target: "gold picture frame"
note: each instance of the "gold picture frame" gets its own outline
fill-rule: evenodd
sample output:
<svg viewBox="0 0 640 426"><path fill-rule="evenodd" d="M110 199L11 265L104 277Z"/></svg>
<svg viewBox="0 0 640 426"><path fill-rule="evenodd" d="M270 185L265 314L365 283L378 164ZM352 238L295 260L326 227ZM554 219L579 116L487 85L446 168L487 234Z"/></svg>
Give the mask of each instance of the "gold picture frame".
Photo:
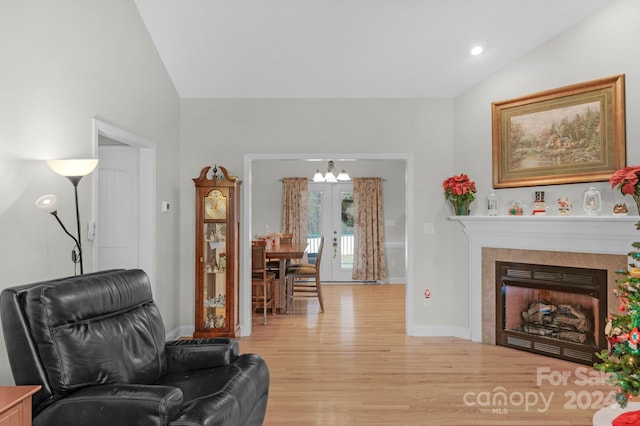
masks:
<svg viewBox="0 0 640 426"><path fill-rule="evenodd" d="M492 103L493 175L493 188L501 188L606 181L614 171L625 166L626 158L625 145L625 111L624 74L550 90L508 100Z"/></svg>

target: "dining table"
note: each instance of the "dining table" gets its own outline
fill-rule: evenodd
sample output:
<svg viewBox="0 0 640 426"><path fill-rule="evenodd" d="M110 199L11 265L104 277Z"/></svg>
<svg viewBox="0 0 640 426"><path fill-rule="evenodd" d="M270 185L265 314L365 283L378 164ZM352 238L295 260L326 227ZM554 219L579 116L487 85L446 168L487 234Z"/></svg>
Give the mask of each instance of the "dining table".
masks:
<svg viewBox="0 0 640 426"><path fill-rule="evenodd" d="M287 312L286 281L286 270L288 261L296 259L302 259L308 247L308 243L294 243L289 244L275 243L268 244L266 248L266 254L267 260L279 260L279 280L277 293L275 299L275 308L281 312Z"/></svg>

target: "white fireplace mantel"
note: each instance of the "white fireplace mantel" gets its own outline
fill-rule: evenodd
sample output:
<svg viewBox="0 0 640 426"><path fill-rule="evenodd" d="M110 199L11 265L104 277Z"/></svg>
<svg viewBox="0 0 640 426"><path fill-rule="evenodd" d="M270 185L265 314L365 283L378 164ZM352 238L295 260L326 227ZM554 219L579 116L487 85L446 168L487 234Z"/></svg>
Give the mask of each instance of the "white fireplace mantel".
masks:
<svg viewBox="0 0 640 426"><path fill-rule="evenodd" d="M620 254L625 255L632 250L632 242L640 240L640 232L636 230L635 225L640 220L639 216L450 216L450 220L458 221L464 226L463 231L468 235L469 243L469 307L470 333L472 341L482 342L482 247L586 253Z"/></svg>

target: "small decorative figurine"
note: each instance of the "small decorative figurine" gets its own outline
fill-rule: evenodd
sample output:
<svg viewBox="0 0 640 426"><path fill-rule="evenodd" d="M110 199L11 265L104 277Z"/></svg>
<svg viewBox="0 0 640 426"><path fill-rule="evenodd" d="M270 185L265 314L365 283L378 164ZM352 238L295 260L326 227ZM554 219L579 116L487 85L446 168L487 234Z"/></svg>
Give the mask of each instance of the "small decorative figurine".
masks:
<svg viewBox="0 0 640 426"><path fill-rule="evenodd" d="M523 209L520 204L520 202L516 200L512 204L508 211L510 216L522 216L523 214Z"/></svg>
<svg viewBox="0 0 640 426"><path fill-rule="evenodd" d="M569 202L568 197L564 196L557 199L557 202L559 206L559 214L562 215L570 215L571 213L572 204Z"/></svg>
<svg viewBox="0 0 640 426"><path fill-rule="evenodd" d="M492 192L488 195L487 200L487 212L489 216L498 216L499 210L497 197L494 192Z"/></svg>
<svg viewBox="0 0 640 426"><path fill-rule="evenodd" d="M546 205L544 199L544 191L536 191L535 194L535 200L532 212L532 215L545 215L546 213Z"/></svg>
<svg viewBox="0 0 640 426"><path fill-rule="evenodd" d="M602 205L600 191L594 187L591 187L586 190L584 194L583 205L583 209L587 215L596 215L602 210Z"/></svg>
<svg viewBox="0 0 640 426"><path fill-rule="evenodd" d="M226 268L226 253L220 253L218 259L218 268L220 272L225 272Z"/></svg>
<svg viewBox="0 0 640 426"><path fill-rule="evenodd" d="M628 213L628 209L625 202L621 204L615 204L613 208L613 214L615 215L626 216Z"/></svg>

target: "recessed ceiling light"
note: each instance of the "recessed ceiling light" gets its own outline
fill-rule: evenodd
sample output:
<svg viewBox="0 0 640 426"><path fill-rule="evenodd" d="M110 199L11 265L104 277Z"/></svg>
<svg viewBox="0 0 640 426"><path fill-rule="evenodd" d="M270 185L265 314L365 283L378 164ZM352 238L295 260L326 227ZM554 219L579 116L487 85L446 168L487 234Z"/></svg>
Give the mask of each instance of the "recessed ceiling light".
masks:
<svg viewBox="0 0 640 426"><path fill-rule="evenodd" d="M482 46L476 46L471 49L470 53L475 56L480 55L483 51L484 50Z"/></svg>

